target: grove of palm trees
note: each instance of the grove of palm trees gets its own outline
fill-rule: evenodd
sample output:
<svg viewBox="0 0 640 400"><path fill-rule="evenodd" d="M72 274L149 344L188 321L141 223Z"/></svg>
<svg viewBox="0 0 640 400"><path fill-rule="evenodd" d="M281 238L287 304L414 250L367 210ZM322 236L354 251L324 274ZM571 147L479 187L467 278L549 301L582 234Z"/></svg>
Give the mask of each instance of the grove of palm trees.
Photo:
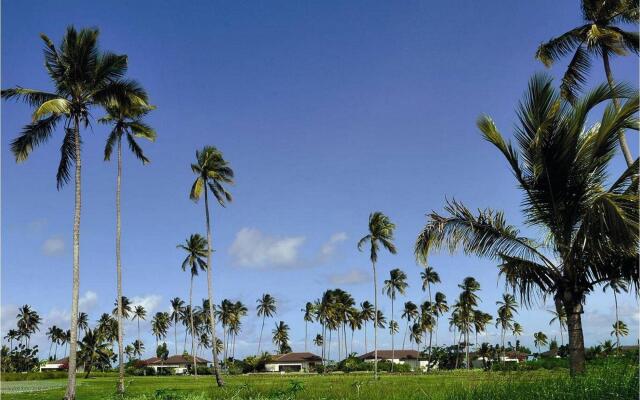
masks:
<svg viewBox="0 0 640 400"><path fill-rule="evenodd" d="M640 3L636 0L578 0L563 4L404 4L388 2L317 4L157 4L135 3L125 10L120 4L85 4L74 9L66 22L29 3L6 5L3 30L2 136L3 140L3 262L1 394L8 399L358 399L566 399L635 398L639 397L638 268L639 229L638 88Z"/></svg>

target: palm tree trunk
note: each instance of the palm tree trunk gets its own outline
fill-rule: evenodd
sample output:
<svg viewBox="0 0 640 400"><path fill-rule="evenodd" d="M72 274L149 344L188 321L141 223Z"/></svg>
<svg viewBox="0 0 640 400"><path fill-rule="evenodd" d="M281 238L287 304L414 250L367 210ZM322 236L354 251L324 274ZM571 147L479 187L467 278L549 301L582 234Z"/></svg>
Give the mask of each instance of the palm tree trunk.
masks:
<svg viewBox="0 0 640 400"><path fill-rule="evenodd" d="M178 320L174 321L174 342L175 352L176 356L178 354L177 335L177 328Z"/></svg>
<svg viewBox="0 0 640 400"><path fill-rule="evenodd" d="M627 143L625 134L623 130L620 130L618 134L619 141L620 147L628 167L632 165L634 161ZM609 56L607 51L603 51L603 61L605 72L610 89L614 89L614 82L610 66L609 60ZM619 111L620 107L618 98L614 98L613 103L616 111Z"/></svg>
<svg viewBox="0 0 640 400"><path fill-rule="evenodd" d="M405 331L403 336L402 349L403 351L405 348L405 346L407 334L408 329L410 320L408 318L407 321L405 328Z"/></svg>
<svg viewBox="0 0 640 400"><path fill-rule="evenodd" d="M466 369L468 370L470 369L469 360L469 331L467 328L465 331L465 341L466 359Z"/></svg>
<svg viewBox="0 0 640 400"><path fill-rule="evenodd" d="M365 318L364 324L364 328L365 344L365 355L368 351L367 334L367 322Z"/></svg>
<svg viewBox="0 0 640 400"><path fill-rule="evenodd" d="M140 317L138 317L137 320L138 337L138 341L140 342Z"/></svg>
<svg viewBox="0 0 640 400"><path fill-rule="evenodd" d="M308 331L308 321L305 320L305 352L309 351L308 350L308 335L307 337Z"/></svg>
<svg viewBox="0 0 640 400"><path fill-rule="evenodd" d="M394 341L395 333L392 328L391 330L392 348L392 362L390 367L390 371L393 372L395 361L395 352ZM395 291L392 292L391 305L391 309L392 307L391 314L391 324L393 324L394 320L394 303Z"/></svg>
<svg viewBox="0 0 640 400"><path fill-rule="evenodd" d="M79 118L76 114L74 119L75 169L75 204L73 228L73 268L72 291L72 296L70 332L70 347L68 377L68 382L64 399L67 400L75 400L75 392L76 382L78 318L80 271L80 242L81 198L81 154L80 141Z"/></svg>
<svg viewBox="0 0 640 400"><path fill-rule="evenodd" d="M616 290L614 288L613 293L614 293L615 311L616 327L615 325L616 344L617 350L619 353L620 347L619 329L619 324L618 307Z"/></svg>
<svg viewBox="0 0 640 400"><path fill-rule="evenodd" d="M581 315L583 311L582 305L578 300L577 304L573 299L581 299L582 296L570 294L565 294L564 299L564 304L567 315L567 321L569 341L570 372L572 376L579 374L583 374L586 370L585 366L586 362L585 353L583 332L582 328Z"/></svg>
<svg viewBox="0 0 640 400"><path fill-rule="evenodd" d="M218 387L222 387L224 383L220 374L217 352L215 348L217 339L216 332L214 309L213 284L212 279L212 264L211 260L212 246L211 228L208 203L208 191L205 184L205 206L206 222L208 247L207 256L207 273L208 293L209 307L210 321L212 336L212 340L213 370Z"/></svg>
<svg viewBox="0 0 640 400"><path fill-rule="evenodd" d="M429 372L431 364L432 350L432 330L430 330L429 333L429 352L428 359L427 372Z"/></svg>
<svg viewBox="0 0 640 400"><path fill-rule="evenodd" d="M48 360L52 359L51 358L51 352L53 345L53 341L51 341L50 347L48 355Z"/></svg>
<svg viewBox="0 0 640 400"><path fill-rule="evenodd" d="M195 333L194 327L193 312L192 303L193 281L194 276L195 275L191 274L190 282L189 303L189 317L190 321L191 339L191 353L193 361L193 366L195 377L197 378L197 367L195 351L194 331Z"/></svg>
<svg viewBox="0 0 640 400"><path fill-rule="evenodd" d="M263 333L264 326L265 320L266 315L264 313L263 315L259 340L258 355L262 353L260 353L261 349L261 341Z"/></svg>
<svg viewBox="0 0 640 400"><path fill-rule="evenodd" d="M378 359L377 354L378 356L377 347L377 337L378 317L377 290L377 276L375 262L372 261L373 276L374 282L374 378L378 380L378 371L377 367Z"/></svg>
<svg viewBox="0 0 640 400"><path fill-rule="evenodd" d="M437 348L438 344L438 334L439 320L439 316L440 315L436 314L435 335L435 345Z"/></svg>
<svg viewBox="0 0 640 400"><path fill-rule="evenodd" d="M118 140L116 195L116 258L117 280L117 313L118 335L118 361L119 367L117 389L117 393L124 394L125 390L124 381L124 364L123 359L124 345L122 291L122 279L121 256L121 187L122 165L122 155L121 136Z"/></svg>

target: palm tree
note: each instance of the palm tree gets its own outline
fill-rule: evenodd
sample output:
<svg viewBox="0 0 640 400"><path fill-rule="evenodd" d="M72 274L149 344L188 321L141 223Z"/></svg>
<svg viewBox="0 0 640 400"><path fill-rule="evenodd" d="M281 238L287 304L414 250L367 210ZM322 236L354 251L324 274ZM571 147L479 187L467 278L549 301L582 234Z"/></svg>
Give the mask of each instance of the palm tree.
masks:
<svg viewBox="0 0 640 400"><path fill-rule="evenodd" d="M122 299L121 237L121 190L122 168L122 137L126 136L127 142L131 151L144 165L149 162L142 149L136 141L136 137L146 139L150 141L155 141L156 135L155 131L143 121L143 117L153 108L146 105L111 104L107 108L107 115L99 119L100 123L112 125L112 130L107 140L104 152L104 160L109 162L115 144L117 148L116 206L116 249L117 299ZM118 393L124 393L124 365L122 361L124 348L122 304L119 304L117 313L118 329L119 380L118 387Z"/></svg>
<svg viewBox="0 0 640 400"><path fill-rule="evenodd" d="M500 326L501 330L501 344L503 351L503 359L504 357L504 352L506 331L514 328L512 323L514 314L517 313L517 308L518 304L513 295L508 293L504 293L501 301L497 301L495 304L499 306L497 312L498 316L496 320L496 327Z"/></svg>
<svg viewBox="0 0 640 400"><path fill-rule="evenodd" d="M89 329L88 320L88 314L84 312L80 312L78 316L77 323L78 329L83 331L85 334L88 329Z"/></svg>
<svg viewBox="0 0 640 400"><path fill-rule="evenodd" d="M259 340L258 354L260 354L261 346L261 341L266 317L272 317L276 312L276 299L269 294L263 294L261 298L256 301L258 304L256 308L258 317L262 316L262 322Z"/></svg>
<svg viewBox="0 0 640 400"><path fill-rule="evenodd" d="M375 317L375 312L374 307L369 301L365 301L360 304L361 310L361 318L363 322L364 327L365 339L365 353L369 352L368 351L367 334L367 321L374 321Z"/></svg>
<svg viewBox="0 0 640 400"><path fill-rule="evenodd" d="M52 325L54 326L49 327L46 333L47 338L51 341L48 358L48 360L51 360L51 352L55 341L56 342L57 342L59 329L56 325Z"/></svg>
<svg viewBox="0 0 640 400"><path fill-rule="evenodd" d="M391 300L391 318L390 327L394 327L397 329L390 329L392 342L392 359L395 359L395 349L394 340L395 334L398 330L397 323L394 319L394 301L397 293L404 295L408 285L406 282L407 277L405 273L397 268L390 271L390 278L384 281L383 291ZM391 365L391 372L393 372L393 362Z"/></svg>
<svg viewBox="0 0 640 400"><path fill-rule="evenodd" d="M449 217L433 213L418 238L415 251L420 259L426 257L430 250L445 247L452 250L461 246L466 253L500 260L499 271L527 306L537 294L551 296L557 304L563 303L569 329L570 371L574 374L585 372L585 355L581 316L585 297L596 285L618 278L638 284L637 255L638 231L638 204L637 165L628 169L610 186L606 184L606 171L614 154L617 134L624 127L633 126L638 105L638 95L618 84L614 90L603 84L573 105L560 97L548 77L537 75L531 81L527 95L519 110L520 125L517 129L518 148L506 142L489 117L482 117L478 123L486 139L498 148L508 161L524 195L523 208L527 223L546 232L542 241L521 237L517 229L506 222L503 213L487 209L479 211L477 217L460 202L449 202L446 207ZM583 128L593 108L616 96L630 98L617 113L611 106L606 107L601 122L588 129Z"/></svg>
<svg viewBox="0 0 640 400"><path fill-rule="evenodd" d="M419 323L414 323L411 328L411 331L409 337L410 342L415 343L418 347L422 340L422 335L423 329Z"/></svg>
<svg viewBox="0 0 640 400"><path fill-rule="evenodd" d="M315 338L313 340L314 345L315 345L320 348L321 347L323 346L324 342L323 337L321 334L317 334Z"/></svg>
<svg viewBox="0 0 640 400"><path fill-rule="evenodd" d="M377 368L377 329L379 325L377 318L379 313L377 299L377 281L376 264L378 256L378 252L381 245L392 254L396 254L396 248L393 242L393 235L396 225L392 223L388 217L381 212L377 211L369 215L368 231L369 233L360 239L357 245L359 251L362 251L366 243L370 243L370 260L372 264L374 291L374 378L378 379Z"/></svg>
<svg viewBox="0 0 640 400"><path fill-rule="evenodd" d="M613 327L613 331L612 329L611 335L616 337L616 346L619 351L620 348L620 337L623 336L623 337L628 335L629 331L627 326L623 321L619 320L618 320L612 325Z"/></svg>
<svg viewBox="0 0 640 400"><path fill-rule="evenodd" d="M24 305L18 309L17 320L17 326L20 336L25 338L25 346L29 349L31 335L37 331L39 331L39 326L41 322L41 318L38 313L34 310L28 305Z"/></svg>
<svg viewBox="0 0 640 400"><path fill-rule="evenodd" d="M616 324L619 320L618 311L618 305L617 296L621 291L628 292L628 284L625 280L619 279L614 279L608 282L603 285L603 292L610 288L612 291L614 296L615 312ZM616 342L619 348L619 338L616 334Z"/></svg>
<svg viewBox="0 0 640 400"><path fill-rule="evenodd" d="M435 297L435 301L433 304L433 311L436 318L435 335L435 341L436 347L438 344L438 331L439 317L445 313L449 311L449 309L446 298L444 294L440 292L436 292Z"/></svg>
<svg viewBox="0 0 640 400"><path fill-rule="evenodd" d="M377 328L384 329L386 328L386 318L381 310L378 310L375 318L373 319L377 322L376 323Z"/></svg>
<svg viewBox="0 0 640 400"><path fill-rule="evenodd" d="M347 316L347 320L349 327L352 331L350 344L351 352L352 353L354 352L353 347L353 343L355 330L359 330L362 329L363 322L362 317L360 310L352 306L348 309ZM346 348L346 343L345 346Z"/></svg>
<svg viewBox="0 0 640 400"><path fill-rule="evenodd" d="M557 310L547 310L553 314L553 318L550 320L549 325L551 325L557 321L559 325L560 329L561 339L561 344L563 347L564 343L563 336L563 332L566 328L567 320L566 312L564 311L564 307L560 304Z"/></svg>
<svg viewBox="0 0 640 400"><path fill-rule="evenodd" d="M404 350L407 333L409 329L410 322L418 318L419 314L418 308L416 304L410 301L405 302L403 312L401 316L402 318L407 320L403 341L402 349Z"/></svg>
<svg viewBox="0 0 640 400"><path fill-rule="evenodd" d="M132 320L137 319L138 336L138 340L140 340L140 320L146 320L146 312L145 308L141 305L136 305L133 312Z"/></svg>
<svg viewBox="0 0 640 400"><path fill-rule="evenodd" d="M439 275L433 268L429 266L425 266L424 271L421 272L420 275L422 282L422 291L428 290L429 301L432 301L431 292L431 285L438 283L440 283L440 279Z"/></svg>
<svg viewBox="0 0 640 400"><path fill-rule="evenodd" d="M538 332L534 333L534 344L538 350L538 353L540 353L540 348L541 346L545 346L547 343L547 336L542 332Z"/></svg>
<svg viewBox="0 0 640 400"><path fill-rule="evenodd" d="M168 312L157 312L152 319L151 324L153 334L156 339L156 349L159 345L159 340L166 338L170 322L170 317Z"/></svg>
<svg viewBox="0 0 640 400"><path fill-rule="evenodd" d="M8 340L10 345L9 347L12 351L13 347L13 341L18 339L20 334L19 334L18 330L13 329L9 329L7 332L7 333L4 338L4 339Z"/></svg>
<svg viewBox="0 0 640 400"><path fill-rule="evenodd" d="M171 310L170 319L174 327L174 336L175 354L178 355L177 340L177 326L180 320L183 313L184 303L185 302L178 297L174 297L170 302L171 304Z"/></svg>
<svg viewBox="0 0 640 400"><path fill-rule="evenodd" d="M207 275L210 323L212 333L213 343L216 342L215 322L214 309L211 253L213 252L209 208L208 193L211 192L222 207L225 207L226 203L232 201L232 196L223 185L234 183L234 173L220 151L212 146L206 146L200 151L196 151L196 156L197 162L191 165L191 169L197 177L192 186L190 193L190 199L197 202L204 191L204 199L207 235ZM216 380L218 386L222 387L224 383L219 372L217 352L214 345L213 354L213 367Z"/></svg>
<svg viewBox="0 0 640 400"><path fill-rule="evenodd" d="M118 309L121 308L121 311L123 319L128 319L133 311L130 299L125 296L121 296L120 302L118 302L118 298L114 303L114 308L111 314L117 317L118 313Z"/></svg>
<svg viewBox="0 0 640 400"><path fill-rule="evenodd" d="M273 342L278 348L279 354L284 354L290 352L291 350L288 343L289 339L289 326L282 321L275 325L275 329L272 331L273 337Z"/></svg>
<svg viewBox="0 0 640 400"><path fill-rule="evenodd" d="M145 347L142 341L138 340L135 340L132 345L133 349L133 353L132 351L133 356L136 356L141 357L145 349Z"/></svg>
<svg viewBox="0 0 640 400"><path fill-rule="evenodd" d="M300 310L304 313L303 318L304 322L305 320L305 352L309 351L308 350L308 341L307 339L308 337L307 333L308 329L308 324L309 322L313 322L313 318L314 312L315 312L313 303L309 302L307 302L304 309Z"/></svg>
<svg viewBox="0 0 640 400"><path fill-rule="evenodd" d="M134 347L130 344L125 346L125 351L124 349L125 355L127 356L128 362L129 360L130 362L134 352Z"/></svg>
<svg viewBox="0 0 640 400"><path fill-rule="evenodd" d="M561 90L562 96L573 103L577 101L577 93L586 81L586 76L591 64L590 57L602 58L604 69L610 89L614 90L614 81L610 66L609 58L613 55L626 56L629 51L637 55L639 47L638 33L636 29L632 31L625 31L616 25L623 23L638 24L640 14L637 1L617 0L605 0L599 1L581 0L582 15L585 24L570 30L542 45L537 49L536 56L546 67L550 67L554 62L566 56L573 54L572 58L562 79ZM622 152L629 168L634 161L626 141L623 129L617 132ZM617 98L613 99L615 109L619 110L620 106Z"/></svg>
<svg viewBox="0 0 640 400"><path fill-rule="evenodd" d="M77 344L79 345L78 356L79 361L83 362L85 370L85 378L88 378L93 366L96 364L100 365L111 364L111 355L112 353L109 344L99 332L95 330L87 329L82 340Z"/></svg>
<svg viewBox="0 0 640 400"><path fill-rule="evenodd" d="M10 145L17 162L21 162L27 159L33 148L47 141L58 124L63 121L64 137L61 148L61 158L56 177L58 189L71 180L70 167L75 164L75 199L73 233L73 276L71 318L71 332L68 383L65 395L66 400L75 400L77 337L77 324L79 293L79 258L81 191L81 148L80 125L88 126L92 108L114 104L146 104L147 95L135 82L123 79L127 66L127 56L98 51L97 41L99 33L97 29L84 29L79 32L73 27L69 26L59 48L44 34L40 35L44 43L45 68L55 87L54 93L18 87L1 91L2 98L23 100L35 109L33 116L33 122L25 126L21 134Z"/></svg>
<svg viewBox="0 0 640 400"><path fill-rule="evenodd" d="M433 305L430 301L426 301L421 304L420 309L420 319L419 324L423 333L429 332L429 352L427 366L427 372L429 372L431 364L432 344L432 337L434 326L433 309Z"/></svg>
<svg viewBox="0 0 640 400"><path fill-rule="evenodd" d="M517 322L514 322L512 328L512 333L515 338L516 338L522 335L523 331L523 329L522 325ZM515 344L516 342L516 347L515 349L517 353L518 351L518 346L519 340L516 339Z"/></svg>
<svg viewBox="0 0 640 400"><path fill-rule="evenodd" d="M193 283L194 277L198 275L198 269L203 271L207 269L207 265L204 257L207 257L207 247L205 239L200 234L193 234L186 240L184 245L178 245L177 248L184 250L187 254L181 265L182 270L186 271L189 267L190 275L189 308L188 316L189 318L189 327L191 334L191 352L193 359L193 366L197 365L195 351L195 342L194 337L195 333L194 324L194 319L192 302L193 292ZM197 378L197 368L194 368L195 377Z"/></svg>

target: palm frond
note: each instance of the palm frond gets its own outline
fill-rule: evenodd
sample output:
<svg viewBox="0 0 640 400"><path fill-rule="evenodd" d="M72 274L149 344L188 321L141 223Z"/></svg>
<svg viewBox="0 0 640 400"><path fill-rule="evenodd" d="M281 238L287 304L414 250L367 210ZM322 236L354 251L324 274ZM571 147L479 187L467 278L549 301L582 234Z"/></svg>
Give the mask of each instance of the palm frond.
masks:
<svg viewBox="0 0 640 400"><path fill-rule="evenodd" d="M542 62L546 67L550 67L554 62L574 52L576 48L582 41L581 37L585 29L588 29L589 25L585 25L569 31L558 37L552 39L546 43L540 45L537 50L535 57Z"/></svg>
<svg viewBox="0 0 640 400"><path fill-rule="evenodd" d="M2 98L9 100L15 100L24 102L29 105L33 107L38 107L42 104L50 100L56 99L60 97L55 94L32 89L30 89L19 87L14 87L16 88L5 89L0 92Z"/></svg>
<svg viewBox="0 0 640 400"><path fill-rule="evenodd" d="M10 143L11 150L15 157L17 162L21 162L27 159L34 147L44 143L50 138L51 134L61 117L58 115L52 115L48 117L29 124L24 127L20 135Z"/></svg>
<svg viewBox="0 0 640 400"><path fill-rule="evenodd" d="M135 140L135 139L132 134L127 134L126 136L129 147L136 157L137 158L143 162L143 164L146 164L150 162L148 158L144 155L144 153L142 149Z"/></svg>
<svg viewBox="0 0 640 400"><path fill-rule="evenodd" d="M65 128L65 135L60 150L61 156L56 176L57 188L60 189L71 180L71 168L76 161L75 144L75 134L74 130L70 128Z"/></svg>
<svg viewBox="0 0 640 400"><path fill-rule="evenodd" d="M109 161L115 144L121 137L120 133L116 130L118 129L113 129L110 133L107 140L104 151L104 161Z"/></svg>
<svg viewBox="0 0 640 400"><path fill-rule="evenodd" d="M577 100L577 94L581 89L587 78L587 74L590 68L591 64L589 55L585 49L584 50L581 43L576 49L575 53L567 67L567 69L562 79L562 83L560 87L562 96L570 102L573 103Z"/></svg>

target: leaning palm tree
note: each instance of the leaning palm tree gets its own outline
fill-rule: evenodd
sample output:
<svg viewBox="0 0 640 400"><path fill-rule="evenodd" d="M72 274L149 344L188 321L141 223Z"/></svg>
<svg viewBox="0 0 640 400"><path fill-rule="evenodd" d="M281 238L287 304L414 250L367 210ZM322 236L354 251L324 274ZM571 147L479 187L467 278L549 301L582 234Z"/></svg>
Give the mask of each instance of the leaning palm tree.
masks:
<svg viewBox="0 0 640 400"><path fill-rule="evenodd" d="M191 164L191 169L197 177L192 186L190 193L190 199L197 202L204 191L204 197L205 215L207 235L207 275L209 310L209 321L212 333L212 343L216 343L216 338L214 308L211 253L213 253L210 217L209 210L209 191L213 194L219 204L224 208L226 203L232 201L232 196L223 185L234 184L234 173L228 163L224 158L222 153L216 148L212 146L206 146L200 151L196 151L196 163ZM218 356L213 345L213 369L217 384L220 388L225 385L219 372L218 360Z"/></svg>
<svg viewBox="0 0 640 400"><path fill-rule="evenodd" d="M392 344L392 359L395 359L395 346L394 339L398 329L397 323L394 319L394 301L396 297L396 294L400 294L404 295L408 285L406 281L407 275L400 269L397 268L390 271L390 278L384 281L383 291L391 300L391 316L390 327L394 327L396 329L390 329ZM391 372L393 372L393 368L394 362L391 365Z"/></svg>
<svg viewBox="0 0 640 400"><path fill-rule="evenodd" d="M369 215L368 230L369 233L360 239L357 245L359 251L362 251L366 243L370 243L370 260L372 264L374 293L374 378L378 379L377 368L377 329L380 324L377 318L379 313L377 299L377 280L376 265L380 244L392 254L396 254L397 250L393 242L393 235L396 225L392 223L388 217L381 212L377 211Z"/></svg>
<svg viewBox="0 0 640 400"><path fill-rule="evenodd" d="M199 270L203 271L207 269L207 265L204 257L207 257L207 248L205 239L200 234L193 234L186 240L184 245L180 244L177 248L184 250L187 254L181 266L182 270L185 271L189 268L190 274L189 309L188 315L189 319L189 329L191 333L191 354L193 358L193 366L197 365L195 351L195 337L194 319L192 303L193 291L193 285L194 277L198 275ZM196 379L198 375L197 368L194 369Z"/></svg>
<svg viewBox="0 0 640 400"><path fill-rule="evenodd" d="M512 328L512 333L515 338L516 338L522 335L523 331L523 328L521 324L517 322L514 322ZM516 353L518 350L518 346L519 340L516 340L516 349L515 347Z"/></svg>
<svg viewBox="0 0 640 400"><path fill-rule="evenodd" d="M410 301L405 302L403 312L401 316L402 318L408 320L405 327L405 331L403 339L402 349L403 351L405 347L405 343L408 331L410 326L410 322L416 319L419 315L418 308L416 304Z"/></svg>
<svg viewBox="0 0 640 400"><path fill-rule="evenodd" d="M619 321L618 305L617 296L621 291L628 292L628 283L622 279L613 279L605 284L603 287L603 291L606 291L607 289L611 289L613 293L614 297L615 313L615 322ZM616 342L619 348L619 338L620 337L616 336Z"/></svg>
<svg viewBox="0 0 640 400"><path fill-rule="evenodd" d="M140 320L146 320L146 317L147 313L145 309L142 305L136 305L133 312L132 320L137 319L138 339L139 341L140 339Z"/></svg>
<svg viewBox="0 0 640 400"><path fill-rule="evenodd" d="M540 353L540 348L541 346L545 346L548 342L547 341L547 335L542 332L538 332L534 333L534 344L537 349L538 349L538 353Z"/></svg>
<svg viewBox="0 0 640 400"><path fill-rule="evenodd" d="M373 305L369 301L365 301L360 304L361 310L361 318L363 322L364 327L365 343L365 353L369 352L368 351L367 334L367 321L374 321L375 317L375 311Z"/></svg>
<svg viewBox="0 0 640 400"><path fill-rule="evenodd" d="M447 303L446 295L441 292L436 292L435 296L435 300L433 304L433 311L436 319L435 324L435 345L438 346L438 335L439 317L450 310Z"/></svg>
<svg viewBox="0 0 640 400"><path fill-rule="evenodd" d="M303 315L303 319L305 323L305 352L309 351L308 350L308 337L307 333L308 329L308 324L309 322L313 322L313 316L315 312L313 303L311 302L307 302L304 309L300 310L304 313Z"/></svg>
<svg viewBox="0 0 640 400"><path fill-rule="evenodd" d="M619 351L620 347L620 339L621 335L623 337L628 335L629 331L627 326L623 321L619 320L617 320L613 325L613 329L611 333L611 335L616 337L616 347Z"/></svg>
<svg viewBox="0 0 640 400"><path fill-rule="evenodd" d="M553 316L549 323L551 325L558 321L560 330L561 340L561 345L564 346L563 332L566 328L567 320L566 311L565 313L564 308L561 304L557 310L548 310Z"/></svg>
<svg viewBox="0 0 640 400"><path fill-rule="evenodd" d="M32 122L24 127L22 132L10 145L17 162L25 161L33 149L49 140L52 133L61 122L64 127L64 136L61 148L61 158L56 175L57 185L59 189L71 180L71 167L75 164L75 200L73 230L73 280L71 300L71 332L68 383L64 399L69 400L75 399L77 355L77 323L79 296L80 265L79 258L81 195L81 125L88 126L92 109L113 104L146 104L147 95L135 82L123 79L127 66L127 56L98 51L97 41L99 33L97 29L84 29L78 32L74 27L69 26L60 46L56 47L51 39L43 34L45 65L48 74L54 85L54 92L48 92L18 87L1 91L2 98L23 100L35 109Z"/></svg>
<svg viewBox="0 0 640 400"><path fill-rule="evenodd" d="M422 282L422 291L428 291L429 301L432 301L431 292L431 285L435 284L440 282L440 278L438 273L430 266L426 266L420 274Z"/></svg>
<svg viewBox="0 0 640 400"><path fill-rule="evenodd" d="M107 108L107 115L97 121L113 127L107 140L104 152L104 160L109 162L115 144L117 151L116 204L116 250L117 298L122 299L121 235L121 191L122 169L122 138L125 136L130 149L135 156L144 164L150 162L137 142L135 138L142 138L155 142L156 135L155 131L143 121L143 117L153 108L145 105L110 104ZM124 342L122 304L119 302L117 311L118 334L119 376L118 389L120 393L124 393L124 363L122 362L124 349Z"/></svg>
<svg viewBox="0 0 640 400"><path fill-rule="evenodd" d="M623 23L627 23L637 26L640 14L637 1L623 0L581 0L582 16L585 24L573 29L543 44L537 49L536 56L545 66L549 67L555 62L564 57L572 54L572 58L562 79L561 90L562 95L572 103L577 101L577 94L582 86L586 81L586 76L591 64L590 57L602 58L604 69L609 86L613 91L614 81L610 66L610 56L616 55L623 56L630 52L638 55L639 41L637 29L626 31L618 26ZM628 166L632 165L634 161L626 141L623 129L618 132L620 146ZM614 106L618 111L619 107L618 99L613 98Z"/></svg>
<svg viewBox="0 0 640 400"><path fill-rule="evenodd" d="M503 359L504 357L504 353L506 334L507 330L513 330L514 327L512 323L514 315L517 311L518 304L515 298L512 294L506 293L502 295L502 300L497 301L495 304L499 306L497 311L496 326L501 328L501 344L503 351Z"/></svg>
<svg viewBox="0 0 640 400"><path fill-rule="evenodd" d="M263 294L261 298L256 301L258 304L256 308L258 317L262 316L262 322L259 340L258 354L260 354L261 345L261 341L266 317L272 317L276 312L276 299L269 294Z"/></svg>
<svg viewBox="0 0 640 400"><path fill-rule="evenodd" d="M184 301L177 297L170 301L171 305L171 309L170 320L174 327L174 338L175 354L178 355L177 332L177 327L183 313Z"/></svg>
<svg viewBox="0 0 640 400"><path fill-rule="evenodd" d="M505 141L490 118L482 117L478 123L486 139L498 148L507 160L523 193L523 210L527 223L545 232L544 238L538 240L522 237L517 229L506 222L503 213L488 209L479 211L477 216L461 203L454 201L445 206L448 216L431 213L427 224L416 241L415 252L419 259L424 259L430 251L442 247L452 250L460 247L467 253L500 260L499 271L527 306L537 295L549 296L565 308L569 330L570 370L572 374L585 372L585 353L581 316L586 295L597 285L617 278L629 281L638 286L637 252L638 236L638 185L637 162L611 184L607 185L607 170L615 152L618 132L625 127L637 126L638 95L620 84L612 89L603 84L572 105L562 98L553 87L551 78L538 74L531 81L528 92L519 109L520 122L515 135L517 147ZM599 123L585 129L588 118L595 107L615 97L629 98L618 111L607 105Z"/></svg>

